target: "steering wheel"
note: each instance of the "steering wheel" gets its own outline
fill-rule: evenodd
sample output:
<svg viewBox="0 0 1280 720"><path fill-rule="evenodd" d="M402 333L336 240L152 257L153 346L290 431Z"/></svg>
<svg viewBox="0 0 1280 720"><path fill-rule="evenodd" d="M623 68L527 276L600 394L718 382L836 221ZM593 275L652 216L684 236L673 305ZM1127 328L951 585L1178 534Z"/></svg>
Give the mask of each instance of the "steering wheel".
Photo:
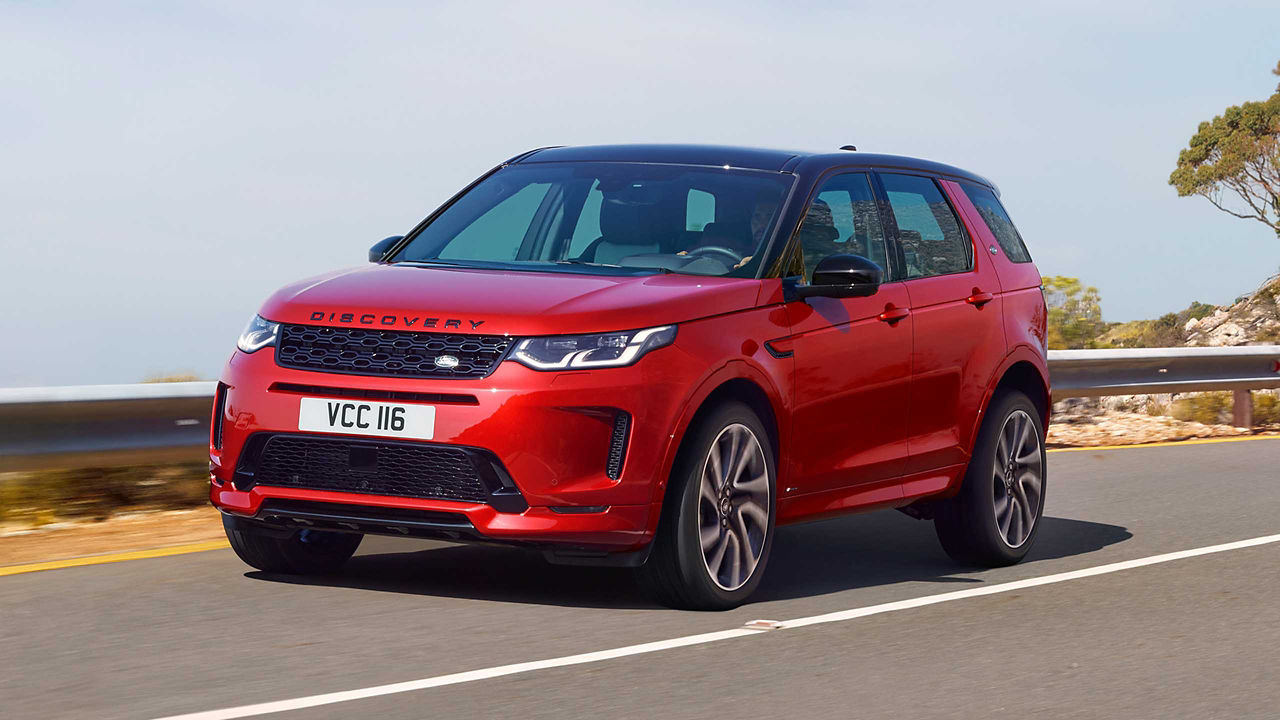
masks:
<svg viewBox="0 0 1280 720"><path fill-rule="evenodd" d="M735 266L742 261L743 256L729 248L721 246L701 246L688 251L688 256L715 255L722 259L726 260L729 267Z"/></svg>

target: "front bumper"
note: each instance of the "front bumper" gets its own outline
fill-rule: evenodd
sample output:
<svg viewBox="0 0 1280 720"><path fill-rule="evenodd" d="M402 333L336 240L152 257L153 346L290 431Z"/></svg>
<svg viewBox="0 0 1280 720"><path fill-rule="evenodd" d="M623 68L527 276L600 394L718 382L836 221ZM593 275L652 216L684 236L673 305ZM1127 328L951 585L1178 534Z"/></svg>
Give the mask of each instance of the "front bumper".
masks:
<svg viewBox="0 0 1280 720"><path fill-rule="evenodd" d="M465 519L474 530L459 539L481 539L627 551L646 546L656 528L664 481L670 469L675 444L674 432L686 393L696 378L696 366L675 345L655 351L634 366L586 372L537 372L511 362L501 363L494 373L483 379L411 379L339 375L277 367L272 348L232 355L221 378L226 393L218 404L221 447L210 446L212 503L225 512L241 518L263 518L274 502L305 502L396 510L449 513ZM415 393L417 398L436 398L435 446L472 448L493 457L523 501L516 505L422 497L409 497L247 483L236 475L258 439L275 434L298 434L299 399L303 397L336 397L348 392ZM618 411L631 416L625 455L619 472L607 472ZM367 442L369 438L313 433L313 437Z"/></svg>

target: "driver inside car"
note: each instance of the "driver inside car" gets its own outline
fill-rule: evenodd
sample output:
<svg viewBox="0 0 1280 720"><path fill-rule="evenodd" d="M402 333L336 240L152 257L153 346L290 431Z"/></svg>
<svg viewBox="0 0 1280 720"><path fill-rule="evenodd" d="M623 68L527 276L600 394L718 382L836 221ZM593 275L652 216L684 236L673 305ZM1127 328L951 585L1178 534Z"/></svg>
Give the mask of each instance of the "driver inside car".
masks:
<svg viewBox="0 0 1280 720"><path fill-rule="evenodd" d="M745 221L730 220L709 222L704 226L698 244L677 254L684 255L694 252L701 254L707 254L727 260L735 258L731 265L736 270L751 261L754 248L757 247L776 209L776 204L766 200L759 200L753 204L750 219Z"/></svg>

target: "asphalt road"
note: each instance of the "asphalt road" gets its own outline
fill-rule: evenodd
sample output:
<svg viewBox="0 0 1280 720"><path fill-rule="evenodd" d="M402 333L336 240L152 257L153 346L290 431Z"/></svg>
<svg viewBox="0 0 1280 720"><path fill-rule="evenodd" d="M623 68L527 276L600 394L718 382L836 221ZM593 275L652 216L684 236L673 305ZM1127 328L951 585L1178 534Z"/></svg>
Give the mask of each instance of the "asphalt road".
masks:
<svg viewBox="0 0 1280 720"><path fill-rule="evenodd" d="M1139 449L1052 453L1045 523L1029 560L1016 567L977 572L954 566L939 549L930 524L889 511L781 529L757 602L727 613L689 613L652 607L638 595L625 571L547 566L537 555L506 549L369 538L343 577L306 582L249 571L228 550L0 577L0 718L152 718L305 697L738 628L754 618L786 620L982 587L1280 533L1280 439ZM578 717L639 718L769 717L1280 717L1280 543L1271 543L1000 593L606 660L270 714L272 718Z"/></svg>

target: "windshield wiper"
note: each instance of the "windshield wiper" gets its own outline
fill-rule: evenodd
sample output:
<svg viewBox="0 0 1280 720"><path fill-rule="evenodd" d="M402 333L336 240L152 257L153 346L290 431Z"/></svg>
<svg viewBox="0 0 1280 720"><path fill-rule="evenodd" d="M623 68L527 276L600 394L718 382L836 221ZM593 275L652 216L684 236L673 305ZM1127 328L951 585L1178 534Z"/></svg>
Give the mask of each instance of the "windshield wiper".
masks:
<svg viewBox="0 0 1280 720"><path fill-rule="evenodd" d="M399 261L390 264L402 264L414 266L419 265L445 267L473 268L478 267L472 264L467 264L455 262L430 259L432 260L411 260Z"/></svg>
<svg viewBox="0 0 1280 720"><path fill-rule="evenodd" d="M599 267L623 267L618 265L586 261L579 258L566 258L566 259L555 261L555 264L568 264Z"/></svg>
<svg viewBox="0 0 1280 720"><path fill-rule="evenodd" d="M567 264L592 267L614 268L624 270L654 270L666 274L673 272L666 268L653 266L624 266L613 264L602 263L586 261L579 258L567 258L555 262L555 264Z"/></svg>

